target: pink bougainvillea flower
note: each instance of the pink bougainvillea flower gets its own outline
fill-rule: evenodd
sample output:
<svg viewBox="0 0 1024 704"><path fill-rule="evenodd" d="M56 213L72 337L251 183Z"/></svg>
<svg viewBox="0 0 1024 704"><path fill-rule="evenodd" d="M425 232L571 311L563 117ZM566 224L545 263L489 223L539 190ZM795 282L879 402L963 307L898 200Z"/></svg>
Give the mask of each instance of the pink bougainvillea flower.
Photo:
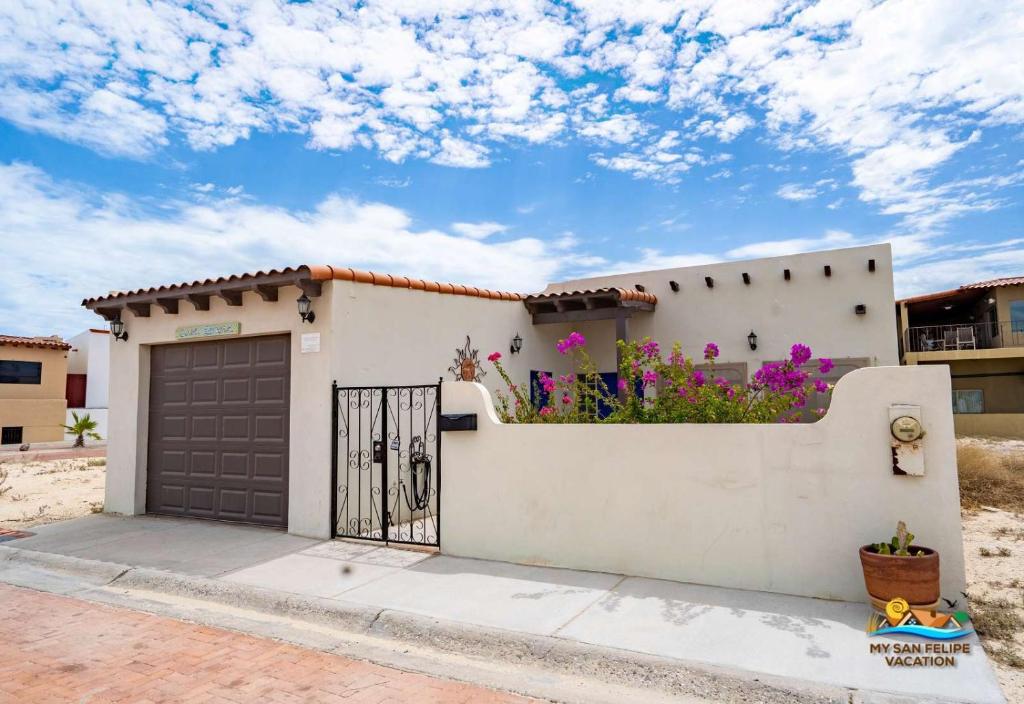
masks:
<svg viewBox="0 0 1024 704"><path fill-rule="evenodd" d="M791 347L791 359L793 363L798 366L805 364L811 357L811 349L807 346L798 342Z"/></svg>
<svg viewBox="0 0 1024 704"><path fill-rule="evenodd" d="M545 373L542 372L539 376L539 381L542 388L546 393L550 393L554 391L556 387L555 381L549 376Z"/></svg>
<svg viewBox="0 0 1024 704"><path fill-rule="evenodd" d="M586 343L584 336L577 332L572 332L566 339L557 341L556 348L563 355L567 354L574 349L584 347Z"/></svg>
<svg viewBox="0 0 1024 704"><path fill-rule="evenodd" d="M819 372L822 374L826 374L830 372L834 367L834 363L831 359L827 358L821 358L819 361Z"/></svg>
<svg viewBox="0 0 1024 704"><path fill-rule="evenodd" d="M617 383L617 387L619 391L624 391L627 389L628 385L625 379L619 379Z"/></svg>
<svg viewBox="0 0 1024 704"><path fill-rule="evenodd" d="M642 378L644 385L649 386L653 385L657 383L658 377L657 373L651 370L643 372Z"/></svg>
<svg viewBox="0 0 1024 704"><path fill-rule="evenodd" d="M488 361L493 362L491 363L498 361L502 357L501 353L496 351L487 356Z"/></svg>
<svg viewBox="0 0 1024 704"><path fill-rule="evenodd" d="M705 377L702 371L697 370L693 372L692 378L692 382L695 387L700 387L704 385L706 381Z"/></svg>
<svg viewBox="0 0 1024 704"><path fill-rule="evenodd" d="M725 388L729 386L728 380L723 377L719 376L714 379L714 383L720 387Z"/></svg>
<svg viewBox="0 0 1024 704"><path fill-rule="evenodd" d="M541 416L545 416L553 414L555 412L554 409L548 406L544 406L539 412Z"/></svg>
<svg viewBox="0 0 1024 704"><path fill-rule="evenodd" d="M704 351L704 358L709 361L714 359L718 357L720 353L719 347L716 343L710 342L705 345Z"/></svg>
<svg viewBox="0 0 1024 704"><path fill-rule="evenodd" d="M562 403L567 405L571 403L572 401L571 397L568 395L564 395L562 398Z"/></svg>
<svg viewBox="0 0 1024 704"><path fill-rule="evenodd" d="M652 340L648 340L640 346L640 350L644 353L647 358L652 359L659 356L660 352L660 348L657 342Z"/></svg>
<svg viewBox="0 0 1024 704"><path fill-rule="evenodd" d="M814 386L816 390L820 393L826 393L829 389L829 384L825 381L821 379L814 380Z"/></svg>

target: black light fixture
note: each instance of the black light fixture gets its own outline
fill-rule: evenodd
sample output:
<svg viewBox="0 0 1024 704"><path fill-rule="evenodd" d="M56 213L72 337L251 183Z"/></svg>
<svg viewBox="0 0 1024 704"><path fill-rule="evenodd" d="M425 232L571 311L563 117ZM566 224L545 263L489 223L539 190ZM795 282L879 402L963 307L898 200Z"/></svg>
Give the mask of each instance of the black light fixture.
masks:
<svg viewBox="0 0 1024 704"><path fill-rule="evenodd" d="M757 349L757 335L752 329L747 338L749 346L752 351Z"/></svg>
<svg viewBox="0 0 1024 704"><path fill-rule="evenodd" d="M855 304L855 314L860 315L866 315L866 304Z"/></svg>
<svg viewBox="0 0 1024 704"><path fill-rule="evenodd" d="M128 335L124 328L124 324L119 315L117 317L110 321L110 331L115 340L128 341Z"/></svg>
<svg viewBox="0 0 1024 704"><path fill-rule="evenodd" d="M512 339L510 347L510 354L516 354L520 352L522 348L523 341L518 331Z"/></svg>
<svg viewBox="0 0 1024 704"><path fill-rule="evenodd" d="M311 309L311 299L304 293L297 299L298 311L303 322L313 323L315 319L315 313Z"/></svg>
<svg viewBox="0 0 1024 704"><path fill-rule="evenodd" d="M679 282L672 280L669 283L670 289L674 292L679 292L680 288Z"/></svg>

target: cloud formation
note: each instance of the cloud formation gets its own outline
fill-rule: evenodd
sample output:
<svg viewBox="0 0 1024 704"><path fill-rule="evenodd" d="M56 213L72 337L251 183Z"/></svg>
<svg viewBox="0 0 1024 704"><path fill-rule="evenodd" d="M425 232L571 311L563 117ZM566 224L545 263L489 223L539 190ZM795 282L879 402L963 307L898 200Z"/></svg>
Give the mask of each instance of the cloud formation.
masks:
<svg viewBox="0 0 1024 704"><path fill-rule="evenodd" d="M37 130L114 155L143 158L182 138L195 149L216 149L263 131L304 133L311 148L329 150L368 149L395 163L414 158L459 168L485 168L505 147L577 140L594 144L593 162L641 178L677 183L687 170L720 161L725 147L758 125L780 149L832 149L849 159L851 183L865 202L902 219L907 229L935 229L966 212L999 207L1000 172L972 188L935 183L935 171L978 140L984 129L1024 124L1024 0L821 0L761 0L757 2L575 0L482 0L256 3L125 3L102 0L10 0L0 7L0 115L25 129ZM652 109L667 110L674 118L656 123L647 117Z"/></svg>

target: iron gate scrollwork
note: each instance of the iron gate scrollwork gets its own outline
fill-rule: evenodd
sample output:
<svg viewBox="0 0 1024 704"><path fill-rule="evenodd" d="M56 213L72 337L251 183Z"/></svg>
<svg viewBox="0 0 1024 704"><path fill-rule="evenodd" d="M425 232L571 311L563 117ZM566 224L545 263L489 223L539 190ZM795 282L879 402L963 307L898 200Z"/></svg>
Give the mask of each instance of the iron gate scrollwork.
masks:
<svg viewBox="0 0 1024 704"><path fill-rule="evenodd" d="M356 538L374 541L439 547L440 527L440 437L438 422L441 410L441 385L407 386L349 387L332 386L333 421L332 500L332 532L334 537Z"/></svg>

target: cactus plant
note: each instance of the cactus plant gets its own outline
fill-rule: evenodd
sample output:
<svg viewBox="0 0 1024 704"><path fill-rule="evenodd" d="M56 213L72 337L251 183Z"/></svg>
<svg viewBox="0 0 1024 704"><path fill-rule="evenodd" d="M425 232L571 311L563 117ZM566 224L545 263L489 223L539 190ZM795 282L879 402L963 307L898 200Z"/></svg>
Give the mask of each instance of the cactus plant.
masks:
<svg viewBox="0 0 1024 704"><path fill-rule="evenodd" d="M874 544L875 552L882 555L911 556L909 549L915 537L913 533L908 532L905 522L899 521L897 525L897 534L888 542L878 543ZM918 550L913 556L925 556L924 551Z"/></svg>

